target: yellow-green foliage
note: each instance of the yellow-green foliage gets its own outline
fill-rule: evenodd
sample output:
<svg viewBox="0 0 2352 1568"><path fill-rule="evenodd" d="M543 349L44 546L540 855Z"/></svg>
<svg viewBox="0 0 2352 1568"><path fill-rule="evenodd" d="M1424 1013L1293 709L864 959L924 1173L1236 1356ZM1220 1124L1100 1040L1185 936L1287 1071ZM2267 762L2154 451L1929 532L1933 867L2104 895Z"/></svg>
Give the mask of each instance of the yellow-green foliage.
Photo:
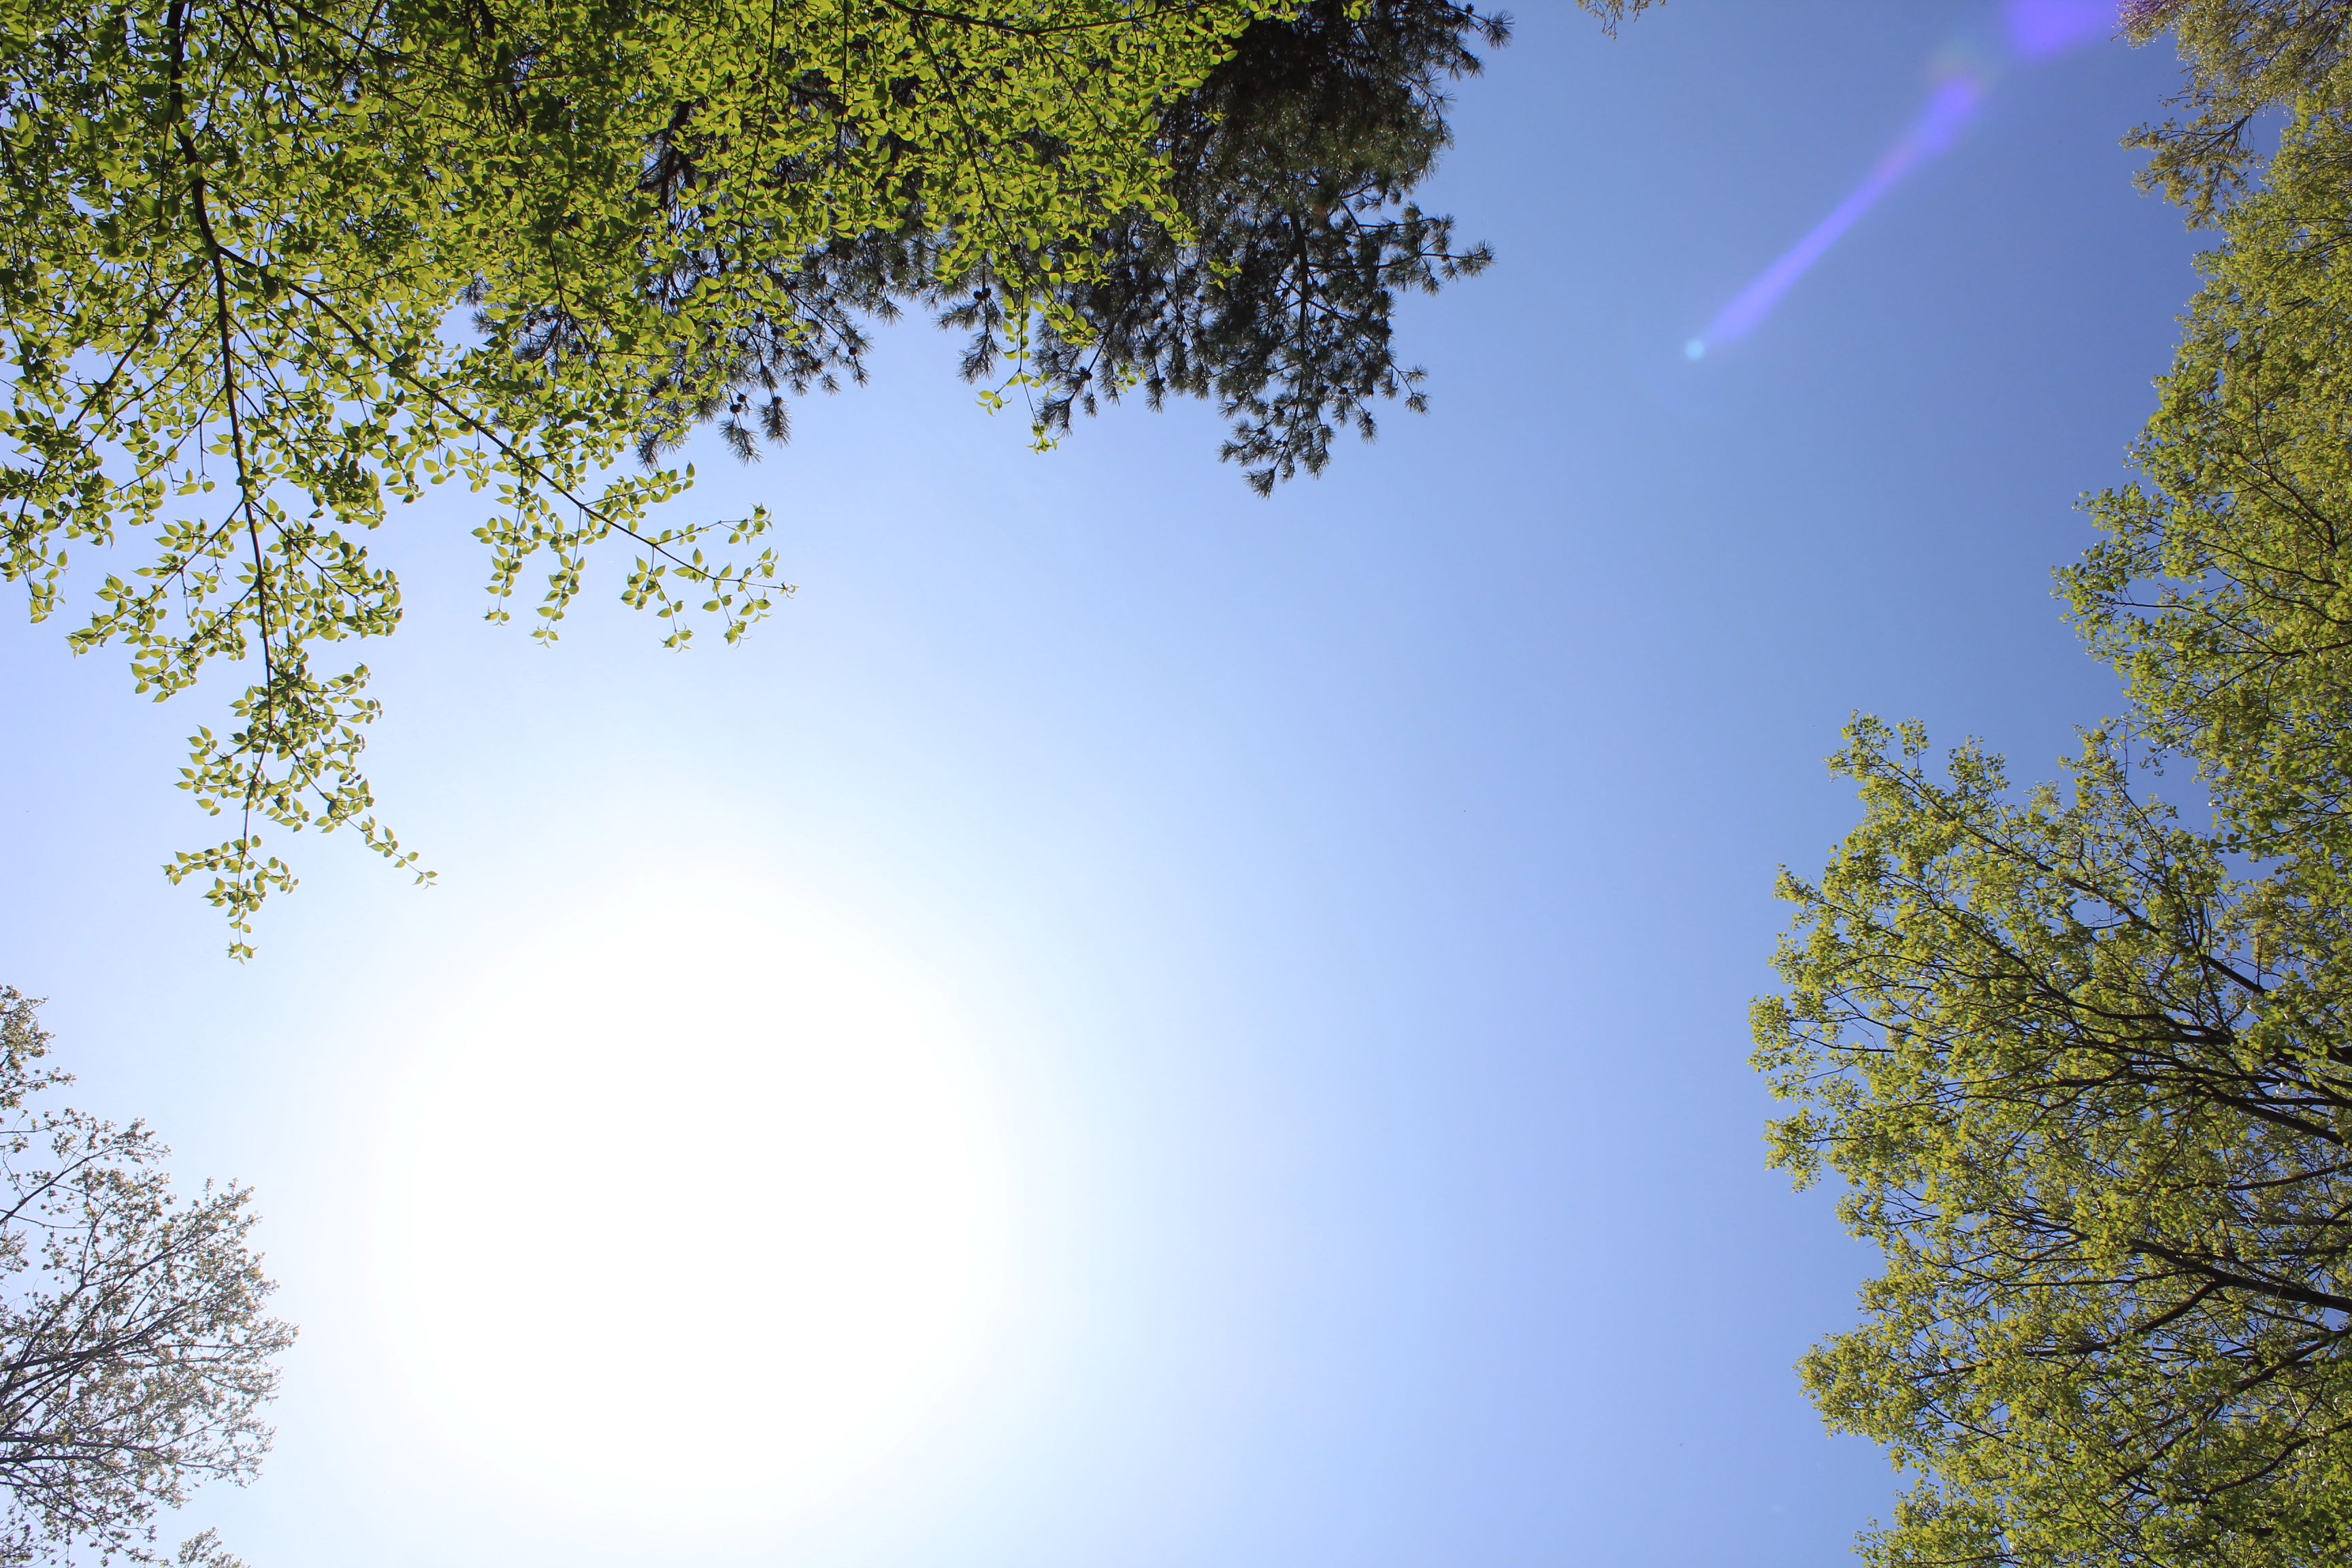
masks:
<svg viewBox="0 0 2352 1568"><path fill-rule="evenodd" d="M0 4L0 292L9 363L0 573L28 586L36 618L56 612L69 552L121 542L137 562L102 578L75 646L128 645L141 689L169 697L217 658L256 660L230 732L199 734L184 783L207 808L242 818L237 836L169 869L202 878L238 927L288 869L258 851L254 819L355 828L390 858L413 860L378 824L357 760L373 706L363 665L318 669L321 644L389 633L401 615L398 585L359 542L396 500L453 479L480 496L496 619L531 571L545 571L537 633L551 637L600 543L620 535L635 548L624 595L683 641L698 617L736 637L782 593L763 514L684 525L656 523L652 510L690 483L691 470L612 471L627 447L725 398L740 342L806 330L803 259L845 236L919 230L936 281L984 280L1006 299L1014 360L1033 320L1084 335L1051 300L1088 268L1107 214L1145 212L1181 234L1151 135L1158 107L1200 82L1269 0L968 0L936 7L889 0L6 0Z"/></svg>
<svg viewBox="0 0 2352 1568"><path fill-rule="evenodd" d="M1778 961L1789 992L1757 1005L1758 1064L1801 1110L1772 1128L1773 1161L1807 1182L1826 1169L1843 1181L1843 1218L1883 1251L1885 1271L1864 1289L1864 1323L1810 1353L1802 1373L1831 1425L1874 1438L1925 1478L1865 1551L1874 1563L2320 1564L2352 1552L2352 1075L2340 935L2300 916L2291 879L2234 875L2219 845L2129 791L2119 741L2094 735L2074 767L2071 797L2046 787L2013 801L1996 759L1963 747L1940 784L1923 767L1924 736L1861 721L1834 765L1861 784L1867 815L1815 884L1783 880L1801 913Z"/></svg>
<svg viewBox="0 0 2352 1568"><path fill-rule="evenodd" d="M2339 107L2306 105L2273 163L2269 184L2229 214L2226 243L2202 259L2209 279L2186 321L2183 346L2134 457L2147 481L2094 498L2093 511L2110 536L2065 578L2070 600L2096 652L2116 665L2153 734L2194 755L2251 848L2340 860L2350 847L2342 826L2352 748L2352 129Z"/></svg>
<svg viewBox="0 0 2352 1568"><path fill-rule="evenodd" d="M1774 1159L1805 1180L1827 1168L1847 1184L1842 1211L1887 1263L1864 1292L1864 1325L1817 1348L1803 1371L1831 1424L1882 1441L1922 1479L1865 1551L1880 1563L2315 1565L2352 1560L2352 116L2325 85L2342 52L2340 8L2191 0L2140 9L2181 25L2191 61L2248 102L2314 79L2259 186L2214 209L2222 233L2135 458L2141 479L2089 502L2106 536L2062 583L2091 647L2126 678L2129 716L2087 742L2070 792L2010 796L1995 760L1964 747L1940 784L1923 768L1924 739L1863 721L1835 764L1861 784L1867 816L1817 883L1784 882L1801 913L1779 962L1790 991L1758 1005L1759 1062L1801 1108L1773 1130ZM2130 756L2189 763L2209 822L2191 828L2126 786Z"/></svg>

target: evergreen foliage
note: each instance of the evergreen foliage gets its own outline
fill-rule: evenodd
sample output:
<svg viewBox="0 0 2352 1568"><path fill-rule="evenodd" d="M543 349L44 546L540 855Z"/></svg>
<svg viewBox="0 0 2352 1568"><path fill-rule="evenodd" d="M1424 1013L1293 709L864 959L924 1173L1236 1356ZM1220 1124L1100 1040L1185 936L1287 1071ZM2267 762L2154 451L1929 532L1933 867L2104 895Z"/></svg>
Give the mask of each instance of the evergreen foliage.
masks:
<svg viewBox="0 0 2352 1568"><path fill-rule="evenodd" d="M602 549L630 550L622 600L656 616L673 647L709 626L735 639L788 595L761 508L740 519L667 521L662 509L693 481L663 456L706 422L740 456L789 434L789 397L864 378L870 326L913 304L972 334L965 366L991 407L1025 399L1038 444L1122 392L1212 396L1237 423L1228 448L1258 489L1325 464L1335 426L1371 433L1370 400L1422 395L1390 346L1395 295L1475 271L1486 258L1408 200L1447 139L1441 83L1477 67L1464 39L1503 40L1506 19L1446 0L0 0L0 325L14 370L0 418L0 576L25 585L35 621L62 611L70 555L123 547L138 558L98 579L74 647L127 647L139 691L168 699L222 659L256 672L224 727L198 731L180 784L236 831L165 868L203 887L239 934L291 869L261 848L259 827L350 829L399 867L416 862L380 820L359 760L376 711L366 664L328 657L327 645L390 635L401 619L400 584L364 544L394 501L455 479L479 496L494 621L540 576L533 635L551 640ZM1643 0L1580 0L1611 25Z"/></svg>
<svg viewBox="0 0 2352 1568"><path fill-rule="evenodd" d="M1454 247L1451 219L1422 213L1408 197L1450 141L1443 84L1482 68L1466 39L1498 47L1509 38L1508 17L1450 0L1318 0L1252 23L1202 82L1160 110L1151 148L1168 172L1167 211L1139 204L1073 240L1081 255L1052 258L1062 283L1032 324L1015 319L1024 296L984 266L948 281L935 266L936 237L913 203L897 228L838 245L809 259L806 296L827 311L827 331L802 338L748 341L727 399L697 406L696 417L719 416L740 453L790 432L784 395L865 378L863 318L889 319L909 304L969 334L963 374L986 384L1010 372L1027 396L1041 443L1070 428L1072 416L1138 392L1155 408L1171 393L1213 400L1237 423L1223 456L1242 462L1259 494L1300 470L1322 470L1336 426L1372 437L1371 399L1400 399L1420 411L1422 372L1398 364L1391 346L1396 295L1475 273L1492 259L1485 247ZM648 453L692 426L681 418L646 444Z"/></svg>
<svg viewBox="0 0 2352 1568"><path fill-rule="evenodd" d="M1360 9L1322 0L1290 16L1256 22L1206 81L1160 119L1173 203L1187 221L1181 233L1138 208L1097 236L1102 262L1068 298L1078 335L1047 322L1034 353L1048 427L1066 428L1074 407L1088 412L1136 387L1156 406L1169 392L1212 398L1236 422L1223 456L1242 462L1259 494L1301 469L1322 471L1335 425L1372 438L1374 396L1424 409L1421 370L1400 366L1391 345L1394 296L1478 272L1492 259L1485 246L1456 249L1450 219L1423 214L1408 197L1449 141L1441 82L1481 68L1465 34L1498 47L1509 37L1507 18L1432 0L1379 0ZM950 317L975 332L968 369L982 371L1001 329L984 302Z"/></svg>

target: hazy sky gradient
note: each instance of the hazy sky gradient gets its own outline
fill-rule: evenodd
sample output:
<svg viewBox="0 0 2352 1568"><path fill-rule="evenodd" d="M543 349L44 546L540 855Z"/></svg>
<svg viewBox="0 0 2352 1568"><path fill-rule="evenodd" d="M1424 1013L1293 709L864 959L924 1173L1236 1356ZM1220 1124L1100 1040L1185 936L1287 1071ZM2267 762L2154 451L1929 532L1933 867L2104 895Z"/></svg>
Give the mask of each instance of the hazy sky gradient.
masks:
<svg viewBox="0 0 2352 1568"><path fill-rule="evenodd" d="M1514 44L1459 93L1458 145L1424 198L1498 251L1490 274L1403 310L1405 353L1429 368L1434 406L1263 503L1215 460L1212 413L1119 411L1040 458L949 374L954 345L920 326L886 335L870 388L795 409L796 444L746 470L709 451L688 512L772 505L796 597L742 649L661 653L651 623L617 609L617 554L552 655L482 623L469 498L436 494L373 544L407 584L404 632L365 651L388 709L369 757L387 815L443 877L412 891L348 843L289 841L305 885L266 912L253 965L228 964L213 912L154 868L211 828L169 785L190 729L216 720L225 688L143 707L114 655L68 660L60 626L0 626L11 765L0 784L1 976L38 995L91 1107L162 1126L184 1172L255 1183L283 1310L301 1324L269 1472L250 1492L199 1500L252 1566L791 1563L817 1568L1795 1568L1835 1561L1894 1483L1872 1449L1823 1436L1789 1368L1808 1342L1848 1321L1864 1255L1763 1168L1743 1008L1769 983L1775 867L1816 868L1854 809L1820 764L1853 708L1985 737L2036 775L2116 698L2058 619L2047 574L2087 537L2073 497L2115 478L2194 279L2178 216L2134 190L2119 133L2157 112L2170 52L2106 44L2002 78L1958 140L1860 220L1743 342L1691 364L1682 345L1860 180L1918 109L1936 53L1994 25L1990 0L1678 0L1609 41L1562 0L1528 0ZM864 932L947 1000L1009 1153L1008 1308L960 1392L862 1485L815 1511L648 1504L658 1527L602 1528L485 1475L397 1399L372 1257L389 1106L425 1070L452 1000L608 887L682 889L737 877ZM647 1328L583 1379L726 1378L732 1348ZM690 1268L641 1231L615 1227L614 1278ZM615 983L698 994L727 980L674 958ZM614 1430L612 1442L692 1449L694 1430Z"/></svg>

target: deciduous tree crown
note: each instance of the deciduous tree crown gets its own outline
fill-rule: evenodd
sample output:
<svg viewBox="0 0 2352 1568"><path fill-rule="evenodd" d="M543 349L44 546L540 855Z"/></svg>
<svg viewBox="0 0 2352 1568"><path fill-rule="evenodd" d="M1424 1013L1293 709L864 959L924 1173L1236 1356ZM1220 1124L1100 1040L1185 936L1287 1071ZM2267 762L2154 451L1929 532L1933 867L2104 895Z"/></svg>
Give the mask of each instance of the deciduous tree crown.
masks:
<svg viewBox="0 0 2352 1568"><path fill-rule="evenodd" d="M2192 119L2145 134L2153 174L2221 231L2156 412L2133 453L2141 479L2087 502L2107 536L2060 584L2093 651L2125 676L2130 710L2087 737L2070 787L2011 795L1997 757L1963 745L1937 780L1920 729L1857 721L1833 766L1860 784L1866 815L1816 882L1783 878L1799 916L1778 960L1787 990L1756 1006L1757 1062L1800 1108L1771 1129L1772 1159L1801 1180L1834 1172L1846 1224L1881 1248L1885 1270L1864 1289L1864 1325L1820 1345L1802 1372L1831 1425L1878 1439L1921 1479L1864 1549L1873 1563L2299 1568L2352 1558L2352 836L2345 825L2352 779L2352 300L2344 254L2352 216L2352 89L2344 54L2352 8L2331 3L2189 0L2125 7L2127 22L2179 28ZM2294 111L2275 155L2258 164L2245 138L2252 117L2285 97ZM2134 765L2171 761L2196 786L2184 821Z"/></svg>
<svg viewBox="0 0 2352 1568"><path fill-rule="evenodd" d="M247 1240L254 1221L245 1189L205 1186L192 1196L175 1194L160 1163L168 1152L143 1124L122 1127L45 1101L71 1079L46 1065L49 1041L28 998L0 986L0 1486L6 1495L0 1558L10 1563L112 1561L236 1568L206 1531L160 1556L154 1521L159 1510L180 1506L191 1483L209 1478L241 1482L252 1476L271 1436L259 1414L278 1385L273 1360L294 1332L263 1310L272 1287Z"/></svg>
<svg viewBox="0 0 2352 1568"><path fill-rule="evenodd" d="M665 510L693 480L665 456L705 422L742 456L789 432L786 396L864 378L867 328L913 304L972 334L965 366L989 405L1024 404L1039 445L1126 393L1210 396L1236 422L1227 448L1258 489L1325 464L1335 426L1371 434L1378 398L1422 406L1419 374L1391 351L1395 295L1476 271L1488 258L1409 200L1447 139L1443 83L1478 68L1465 40L1503 41L1507 23L1462 0L0 0L0 319L10 355L0 574L25 585L37 621L65 608L69 557L100 571L74 647L127 647L139 691L168 699L224 659L253 676L225 724L197 733L181 784L236 833L166 868L202 885L239 932L290 869L260 847L259 826L349 828L399 867L417 862L379 819L359 759L376 709L366 668L329 647L394 631L402 591L364 544L394 502L454 479L480 498L493 620L507 620L534 578L533 636L551 640L603 549L626 547L622 600L655 615L673 647L709 627L734 640L789 594L761 508L742 518L676 521ZM1640 0L1581 0L1610 23Z"/></svg>

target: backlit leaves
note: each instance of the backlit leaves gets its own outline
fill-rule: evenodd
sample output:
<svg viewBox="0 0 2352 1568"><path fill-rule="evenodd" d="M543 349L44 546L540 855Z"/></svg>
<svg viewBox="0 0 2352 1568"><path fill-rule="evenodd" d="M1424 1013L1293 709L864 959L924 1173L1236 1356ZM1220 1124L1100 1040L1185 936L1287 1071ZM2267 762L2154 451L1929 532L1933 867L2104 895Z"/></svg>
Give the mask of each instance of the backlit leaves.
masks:
<svg viewBox="0 0 2352 1568"><path fill-rule="evenodd" d="M1758 1063L1800 1108L1772 1130L1773 1159L1803 1180L1833 1172L1848 1226L1879 1247L1885 1271L1864 1288L1864 1325L1817 1348L1803 1373L1831 1425L1880 1440L1922 1478L1864 1550L1878 1563L2320 1565L2352 1554L2352 852L2344 810L2352 776L2352 479L2344 242L2352 205L2352 126L2326 96L2307 99L2258 189L2227 208L2159 406L2134 452L2142 479L2090 503L2107 537L2062 583L2093 648L2126 679L2131 717L2088 740L2069 789L2011 794L1995 758L1964 746L1936 777L1921 733L1860 721L1834 765L1861 786L1866 816L1816 883L1784 882L1799 917L1779 961L1788 991L1757 1005ZM2132 757L2191 763L2209 820L2188 825L2130 783Z"/></svg>
<svg viewBox="0 0 2352 1568"><path fill-rule="evenodd" d="M261 900L292 877L260 847L259 826L353 829L396 865L415 861L378 819L359 760L374 709L365 671L326 646L389 634L401 618L400 585L365 549L386 505L456 481L479 499L494 619L527 606L535 637L553 638L602 545L634 553L622 595L681 646L707 625L736 638L791 591L764 541L768 514L676 524L654 514L691 483L688 470L615 468L616 459L729 402L748 342L819 344L843 324L818 280L829 248L916 224L928 281L949 289L984 273L1005 305L1006 337L1088 332L1061 297L1098 265L1087 241L1109 214L1139 212L1181 236L1153 130L1158 109L1199 83L1249 23L1276 8L1253 0L972 0L942 8L884 0L467 1L291 5L278 0L11 4L0 15L0 296L9 370L0 574L24 586L36 619L56 614L74 556L129 545L140 563L100 578L73 646L127 647L140 690L167 699L223 659L249 672L229 725L196 736L182 784L237 831L167 868L200 881L242 934Z"/></svg>

